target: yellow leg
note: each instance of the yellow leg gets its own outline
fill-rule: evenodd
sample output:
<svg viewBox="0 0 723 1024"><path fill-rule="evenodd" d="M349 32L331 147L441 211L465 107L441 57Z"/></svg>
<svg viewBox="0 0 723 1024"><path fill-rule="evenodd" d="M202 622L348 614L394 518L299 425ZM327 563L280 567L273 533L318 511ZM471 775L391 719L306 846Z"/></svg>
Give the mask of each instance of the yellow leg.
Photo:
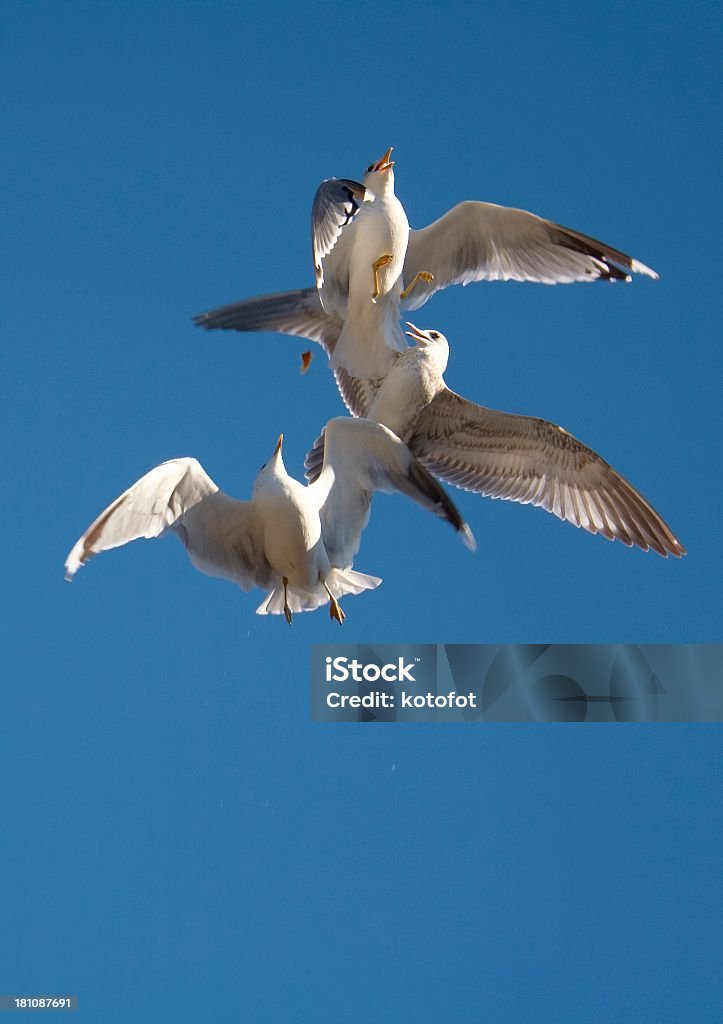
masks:
<svg viewBox="0 0 723 1024"><path fill-rule="evenodd" d="M334 597L326 584L323 584L330 598L330 618L334 619L341 625L344 621L346 617L341 607L335 597Z"/></svg>
<svg viewBox="0 0 723 1024"><path fill-rule="evenodd" d="M429 284L434 280L434 276L430 272L420 271L415 276L407 288L401 292L400 299L406 299L420 279L428 284Z"/></svg>
<svg viewBox="0 0 723 1024"><path fill-rule="evenodd" d="M389 254L384 254L377 259L372 265L373 272L374 288L371 299L376 300L380 293L378 274L381 268L390 264L394 258Z"/></svg>
<svg viewBox="0 0 723 1024"><path fill-rule="evenodd" d="M284 614L287 622L290 626L292 623L292 613L288 604L287 595L288 582L288 578L284 576L282 580L284 588Z"/></svg>

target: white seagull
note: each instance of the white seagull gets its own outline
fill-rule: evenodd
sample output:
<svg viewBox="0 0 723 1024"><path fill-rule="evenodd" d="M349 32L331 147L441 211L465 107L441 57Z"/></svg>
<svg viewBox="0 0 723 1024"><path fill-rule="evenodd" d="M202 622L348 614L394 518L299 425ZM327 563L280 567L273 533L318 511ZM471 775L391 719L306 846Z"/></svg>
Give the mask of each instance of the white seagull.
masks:
<svg viewBox="0 0 723 1024"><path fill-rule="evenodd" d="M542 419L500 412L480 406L451 391L443 381L449 354L448 340L436 330L421 330L408 323L415 346L396 356L396 364L380 385L367 381L355 381L350 394L355 414L384 424L406 443L413 454L431 473L448 483L483 495L537 505L580 528L663 555L685 555L685 549L651 505L622 477L597 454L560 427ZM307 477L314 481L322 466L324 443L323 433L306 458Z"/></svg>
<svg viewBox="0 0 723 1024"><path fill-rule="evenodd" d="M522 210L477 201L462 202L429 226L420 230L409 229L406 213L395 195L390 148L380 161L368 168L362 183L333 179L321 183L312 208L312 245L317 287L243 300L193 317L197 326L245 331L277 331L316 340L325 348L344 397L344 375L374 380L385 377L395 353L407 347L399 323L400 311L420 308L437 289L482 280L517 280L551 284L598 280L630 280L633 272L657 279L656 272L611 246Z"/></svg>
<svg viewBox="0 0 723 1024"><path fill-rule="evenodd" d="M325 312L344 324L329 363L334 370L343 367L356 378L380 377L391 369L394 353L408 347L398 321L400 302L407 297L413 286L403 291L402 279L409 238L409 224L403 207L394 192L394 173L390 147L380 160L368 167L361 184L348 180L328 179L319 186L312 207L312 253L319 299ZM421 271L415 280L432 281L432 275Z"/></svg>
<svg viewBox="0 0 723 1024"><path fill-rule="evenodd" d="M471 550L476 546L471 532L440 485L411 455L406 445L386 427L368 420L343 417L330 420L325 429L326 449L316 481L306 487L287 474L282 458L282 434L271 458L258 473L250 501L240 501L223 493L194 458L173 459L153 469L115 500L90 526L71 549L65 565L68 581L93 555L142 537L153 538L172 530L182 541L194 566L204 574L234 581L245 591L257 586L270 591L256 612L260 614L284 614L290 625L293 612L309 611L329 602L331 617L342 623L345 617L337 599L379 586L381 579L351 569L369 513L373 491L399 491L451 524Z"/></svg>

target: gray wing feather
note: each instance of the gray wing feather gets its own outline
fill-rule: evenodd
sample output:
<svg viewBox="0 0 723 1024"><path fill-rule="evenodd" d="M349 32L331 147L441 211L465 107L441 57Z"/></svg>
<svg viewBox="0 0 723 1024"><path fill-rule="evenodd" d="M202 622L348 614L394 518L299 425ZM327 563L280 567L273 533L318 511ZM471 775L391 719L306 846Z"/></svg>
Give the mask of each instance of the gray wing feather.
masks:
<svg viewBox="0 0 723 1024"><path fill-rule="evenodd" d="M639 273L657 279L658 275L645 265L609 245L525 211L487 203L468 201L458 205L425 229L411 230L404 270L404 282L410 282L418 271L430 271L434 276L433 284L415 289L403 304L406 309L417 309L437 290L451 285L483 280L505 280L530 281L552 284L601 279L614 280L630 280L631 273Z"/></svg>
<svg viewBox="0 0 723 1024"><path fill-rule="evenodd" d="M492 497L540 506L562 519L597 534L664 555L682 556L686 551L659 515L636 490L592 450L558 426L541 419L504 413L479 406L446 389L429 404L409 445L415 457L433 473L449 484Z"/></svg>
<svg viewBox="0 0 723 1024"><path fill-rule="evenodd" d="M305 477L309 483L314 483L319 477L323 468L325 444L325 429L321 433L315 441L312 447L307 453L305 459Z"/></svg>
<svg viewBox="0 0 723 1024"><path fill-rule="evenodd" d="M317 289L310 288L301 290L267 295L239 301L198 315L193 318L195 324L207 330L221 329L245 332L278 332L305 338L319 343L329 357L333 353L343 325L341 320L324 312ZM344 404L354 416L364 416L371 403L375 390L371 382L353 377L342 366L333 372Z"/></svg>
<svg viewBox="0 0 723 1024"><path fill-rule="evenodd" d="M277 332L306 338L320 344L329 356L333 352L343 325L341 321L325 312L315 287L300 290L266 295L243 300L196 315L193 319L194 324L208 330L220 329L244 332Z"/></svg>
<svg viewBox="0 0 723 1024"><path fill-rule="evenodd" d="M344 367L338 367L333 370L338 389L346 405L353 417L365 417L379 387L379 382L352 377Z"/></svg>
<svg viewBox="0 0 723 1024"><path fill-rule="evenodd" d="M315 195L312 208L312 252L317 288L321 289L324 282L323 261L335 246L343 230L357 215L363 203L373 198L363 185L353 180L332 178L322 182Z"/></svg>

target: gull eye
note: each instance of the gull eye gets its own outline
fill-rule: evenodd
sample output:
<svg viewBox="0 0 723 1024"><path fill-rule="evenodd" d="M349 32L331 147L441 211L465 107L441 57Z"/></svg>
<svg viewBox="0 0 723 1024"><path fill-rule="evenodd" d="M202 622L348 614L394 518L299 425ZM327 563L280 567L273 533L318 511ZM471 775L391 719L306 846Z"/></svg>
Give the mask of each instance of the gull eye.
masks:
<svg viewBox="0 0 723 1024"><path fill-rule="evenodd" d="M373 171L374 170L374 166L372 163L367 169L365 173L369 173Z"/></svg>
<svg viewBox="0 0 723 1024"><path fill-rule="evenodd" d="M430 337L435 340L437 340L440 336L438 332L434 331L430 332Z"/></svg>
<svg viewBox="0 0 723 1024"><path fill-rule="evenodd" d="M265 463L261 465L258 472L260 472L264 470L266 468L267 464L268 463Z"/></svg>

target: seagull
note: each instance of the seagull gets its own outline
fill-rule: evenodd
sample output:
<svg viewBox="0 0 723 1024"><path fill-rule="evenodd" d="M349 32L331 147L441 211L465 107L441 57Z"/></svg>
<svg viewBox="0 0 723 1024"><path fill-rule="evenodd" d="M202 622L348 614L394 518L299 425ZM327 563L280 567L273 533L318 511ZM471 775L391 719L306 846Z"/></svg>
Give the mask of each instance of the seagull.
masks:
<svg viewBox="0 0 723 1024"><path fill-rule="evenodd" d="M344 373L358 379L380 380L389 370L396 354L407 346L399 323L401 312L419 309L436 291L449 286L483 280L515 280L553 284L595 280L630 281L634 272L657 280L658 274L641 262L604 243L526 211L483 202L465 200L423 230L410 230L404 209L395 196L391 147L377 163L370 165L360 184L349 179L330 179L320 184L312 207L312 243L316 287L250 298L194 316L194 323L207 329L232 329L240 331L277 331L315 340L324 347L344 398Z"/></svg>
<svg viewBox="0 0 723 1024"><path fill-rule="evenodd" d="M380 159L368 167L361 183L333 178L322 182L316 193L312 210L312 254L320 303L327 314L340 320L343 326L330 361L331 369L343 367L356 378L377 377L391 369L394 353L405 349L407 344L399 324L399 306L413 288L402 290L402 278L409 237L409 225L405 211L394 191L394 173L391 146ZM432 281L432 275L421 270L414 281Z"/></svg>
<svg viewBox="0 0 723 1024"><path fill-rule="evenodd" d="M500 412L475 404L449 389L444 380L450 349L446 336L435 330L422 330L409 323L408 335L415 344L397 357L394 367L379 386L368 381L358 382L350 395L355 404L355 414L383 424L406 443L414 456L430 473L451 485L492 497L538 506L586 531L663 555L684 556L685 549L651 505L601 457L561 427L542 419ZM323 433L306 457L307 478L314 481L321 468L325 443Z"/></svg>
<svg viewBox="0 0 723 1024"><path fill-rule="evenodd" d="M256 613L283 614L290 625L294 612L310 611L328 602L331 617L341 624L345 617L338 598L376 588L383 580L351 569L370 510L373 491L401 492L452 525L468 548L475 550L474 536L443 489L411 455L406 445L386 427L368 420L343 417L330 420L325 429L325 451L316 481L305 486L287 474L282 457L283 434L279 438L272 456L256 477L250 502L237 500L222 492L194 457L171 460L151 470L107 507L73 546L65 564L67 581L94 555L142 537L153 538L172 530L182 541L194 566L204 574L233 581L246 591L254 587L270 590Z"/></svg>

